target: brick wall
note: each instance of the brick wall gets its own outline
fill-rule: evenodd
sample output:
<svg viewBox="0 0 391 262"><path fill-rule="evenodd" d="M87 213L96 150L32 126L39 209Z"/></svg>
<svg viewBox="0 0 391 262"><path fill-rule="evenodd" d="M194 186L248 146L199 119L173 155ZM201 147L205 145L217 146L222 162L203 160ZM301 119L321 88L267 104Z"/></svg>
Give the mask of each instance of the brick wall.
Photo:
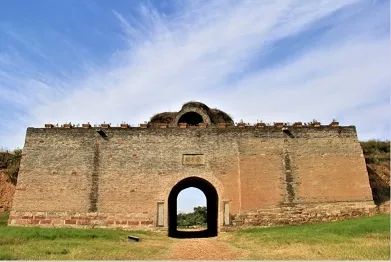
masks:
<svg viewBox="0 0 391 262"><path fill-rule="evenodd" d="M363 156L354 127L289 127L289 134L274 126L258 127L159 128L28 128L12 212L9 221L10 225L68 226L85 227L155 227L157 223L157 202L164 202L164 213L166 217L168 195L175 184L186 177L193 176L204 178L215 186L219 199L219 227L223 225L223 202L229 202L230 215L233 220L256 224L265 217L252 215L266 209L290 218L291 213L282 207L298 208L319 216L327 218L325 210L336 212L346 209L346 203L354 203L349 208L350 215L366 214L368 208L374 207ZM303 211L295 217L307 217ZM189 155L189 162L184 161L184 155ZM106 136L102 137L97 130L102 130ZM265 216L273 223L273 216ZM167 217L163 218L167 227ZM193 154L198 156L192 160Z"/></svg>

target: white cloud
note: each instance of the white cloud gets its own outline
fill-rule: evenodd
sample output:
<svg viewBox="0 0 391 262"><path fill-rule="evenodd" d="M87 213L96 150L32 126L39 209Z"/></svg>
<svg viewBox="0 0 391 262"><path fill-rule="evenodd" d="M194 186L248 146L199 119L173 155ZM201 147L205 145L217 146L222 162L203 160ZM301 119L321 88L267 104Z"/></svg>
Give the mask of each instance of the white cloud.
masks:
<svg viewBox="0 0 391 262"><path fill-rule="evenodd" d="M190 213L194 211L194 207L202 206L206 206L206 198L204 194L201 190L198 189L193 187L189 187L179 192L178 197L177 196L178 213Z"/></svg>
<svg viewBox="0 0 391 262"><path fill-rule="evenodd" d="M235 106L241 108L248 103L254 106L247 113L254 114L271 111L274 118L276 114L281 113L283 120L293 120L290 116L298 118L303 117L311 121L311 116L324 120L336 116L342 111L358 106L364 103L373 101L388 95L380 92L388 89L390 77L389 67L390 63L389 46L386 41L370 41L372 42L360 43L348 42L335 48L325 48L309 52L296 60L282 66L256 74L236 84L235 91L226 95L228 100L235 100ZM244 117L246 112L242 111L240 117Z"/></svg>
<svg viewBox="0 0 391 262"><path fill-rule="evenodd" d="M143 20L139 21L127 20L126 16L115 10L111 11L122 27L130 45L130 49L114 54L109 67L94 66L83 79L71 82L77 86L67 95L66 83L54 88L55 94L40 91L46 89L35 82L25 82L29 86L38 88L36 92L30 92L31 101L41 101L31 107L30 118L24 124L40 126L47 122L87 122L100 123L104 121L115 124L125 121L135 124L141 123L157 112L178 110L183 102L190 100L200 100L213 107L219 107L234 116L236 121L242 119L253 122L259 119L267 121L308 121L314 118L328 122L334 117L342 117L344 124L358 124L363 137L385 137L384 128L370 128L375 123L367 124L365 119L356 118L358 110L351 110L367 102L375 102L389 86L390 76L386 69L390 67L389 47L386 41L364 36L357 42L346 40L346 36L336 39L334 45L320 45L297 57L267 70L241 73L241 80L234 82L227 81L231 74L239 72L257 54L268 51L272 42L297 33L310 27L314 22L351 3L347 1L241 1L228 4L222 1L190 4L176 17L161 16L151 8L142 8ZM372 109L379 113L379 121L384 123L387 107ZM367 112L365 108L359 112ZM13 142L4 144L11 146Z"/></svg>

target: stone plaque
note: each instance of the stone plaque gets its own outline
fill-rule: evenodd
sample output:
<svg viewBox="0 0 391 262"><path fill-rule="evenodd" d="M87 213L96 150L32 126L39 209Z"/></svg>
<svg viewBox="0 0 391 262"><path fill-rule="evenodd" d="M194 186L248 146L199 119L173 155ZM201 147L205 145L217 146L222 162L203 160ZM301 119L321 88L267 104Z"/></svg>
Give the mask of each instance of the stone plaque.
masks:
<svg viewBox="0 0 391 262"><path fill-rule="evenodd" d="M164 226L164 202L158 202L157 205L157 211L158 209L157 216L158 216L157 219L157 226Z"/></svg>
<svg viewBox="0 0 391 262"><path fill-rule="evenodd" d="M229 202L224 202L224 225L230 225L230 216L229 211L230 213L229 208Z"/></svg>
<svg viewBox="0 0 391 262"><path fill-rule="evenodd" d="M184 154L183 157L183 165L204 165L205 163L204 155L202 154Z"/></svg>

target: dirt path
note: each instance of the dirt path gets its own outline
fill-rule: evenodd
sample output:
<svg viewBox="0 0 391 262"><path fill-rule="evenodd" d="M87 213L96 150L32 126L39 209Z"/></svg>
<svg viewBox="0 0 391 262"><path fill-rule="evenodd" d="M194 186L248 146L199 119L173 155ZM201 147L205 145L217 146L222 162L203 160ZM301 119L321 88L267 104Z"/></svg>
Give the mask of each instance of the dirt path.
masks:
<svg viewBox="0 0 391 262"><path fill-rule="evenodd" d="M174 243L169 253L169 259L208 259L229 260L238 259L243 257L243 252L223 241L221 237L215 237L211 238L205 238L183 239L175 239Z"/></svg>

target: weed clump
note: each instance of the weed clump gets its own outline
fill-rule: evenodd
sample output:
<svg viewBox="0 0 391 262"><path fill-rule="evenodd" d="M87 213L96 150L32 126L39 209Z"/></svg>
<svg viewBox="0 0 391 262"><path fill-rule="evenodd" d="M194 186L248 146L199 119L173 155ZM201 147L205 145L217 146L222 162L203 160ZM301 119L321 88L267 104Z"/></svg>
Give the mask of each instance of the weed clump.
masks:
<svg viewBox="0 0 391 262"><path fill-rule="evenodd" d="M22 151L21 149L17 149L12 152L4 151L6 152L0 152L0 169L3 169L5 174L6 174L8 179L12 184L16 185L19 169L21 159L22 155Z"/></svg>

